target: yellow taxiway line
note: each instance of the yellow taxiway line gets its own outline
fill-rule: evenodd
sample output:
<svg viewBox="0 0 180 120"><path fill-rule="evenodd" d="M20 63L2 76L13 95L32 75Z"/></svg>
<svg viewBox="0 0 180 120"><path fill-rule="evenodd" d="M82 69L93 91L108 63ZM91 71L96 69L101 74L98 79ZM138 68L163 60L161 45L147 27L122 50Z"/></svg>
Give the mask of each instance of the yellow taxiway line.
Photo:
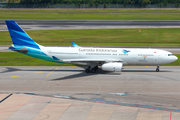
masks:
<svg viewBox="0 0 180 120"><path fill-rule="evenodd" d="M52 71L45 77L47 77L54 71L60 67L55 68L53 71Z"/></svg>

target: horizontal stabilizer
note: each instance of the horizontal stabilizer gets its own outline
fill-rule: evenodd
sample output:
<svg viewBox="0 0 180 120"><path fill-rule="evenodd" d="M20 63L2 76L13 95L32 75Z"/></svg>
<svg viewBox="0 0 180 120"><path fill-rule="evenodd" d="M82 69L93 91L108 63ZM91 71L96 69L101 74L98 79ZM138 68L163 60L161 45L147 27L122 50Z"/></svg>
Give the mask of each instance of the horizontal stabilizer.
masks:
<svg viewBox="0 0 180 120"><path fill-rule="evenodd" d="M26 48L21 48L23 47L19 48L9 47L9 49L15 51L19 52L24 53L24 54L28 52L28 49Z"/></svg>

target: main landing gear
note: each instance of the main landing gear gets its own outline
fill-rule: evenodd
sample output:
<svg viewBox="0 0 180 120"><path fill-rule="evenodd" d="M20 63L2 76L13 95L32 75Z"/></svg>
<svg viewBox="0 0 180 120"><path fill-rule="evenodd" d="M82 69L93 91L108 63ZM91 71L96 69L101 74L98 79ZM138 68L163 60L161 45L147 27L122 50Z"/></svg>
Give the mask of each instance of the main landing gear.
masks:
<svg viewBox="0 0 180 120"><path fill-rule="evenodd" d="M92 68L91 67L90 65L85 71L87 73L91 73L89 72L94 73L96 73L97 69L98 71L98 66L96 66Z"/></svg>
<svg viewBox="0 0 180 120"><path fill-rule="evenodd" d="M157 64L156 72L160 72L159 71L160 66L158 65Z"/></svg>

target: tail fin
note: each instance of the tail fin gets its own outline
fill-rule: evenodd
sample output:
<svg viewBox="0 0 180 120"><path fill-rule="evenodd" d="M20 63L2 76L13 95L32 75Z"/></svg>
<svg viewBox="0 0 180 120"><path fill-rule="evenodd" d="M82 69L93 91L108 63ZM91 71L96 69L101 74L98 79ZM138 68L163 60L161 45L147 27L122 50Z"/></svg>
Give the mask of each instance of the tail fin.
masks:
<svg viewBox="0 0 180 120"><path fill-rule="evenodd" d="M11 36L12 41L15 47L16 46L25 46L34 48L39 49L40 49L38 44L32 40L26 32L14 21L10 20L6 20L6 24L8 28L10 36Z"/></svg>

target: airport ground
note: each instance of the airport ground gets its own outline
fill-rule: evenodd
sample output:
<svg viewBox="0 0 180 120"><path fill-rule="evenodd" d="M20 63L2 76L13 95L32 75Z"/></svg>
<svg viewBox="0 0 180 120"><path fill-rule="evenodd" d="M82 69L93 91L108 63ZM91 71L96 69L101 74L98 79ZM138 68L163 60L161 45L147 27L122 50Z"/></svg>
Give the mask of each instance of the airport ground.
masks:
<svg viewBox="0 0 180 120"><path fill-rule="evenodd" d="M180 114L180 108L179 104L180 100L179 87L179 77L180 67L164 66L160 68L160 72L155 72L156 66L146 67L129 66L128 68L126 65L121 73L104 72L100 70L95 74L90 73L90 74L85 73L83 68L79 67L52 67L39 67L14 66L16 67L9 66L0 67L0 94L0 113L1 119L14 120L25 119L29 120L44 119L48 119L71 120L72 118L80 120L97 120L101 119L106 120L158 120L168 120L172 117L172 120L179 120Z"/></svg>
<svg viewBox="0 0 180 120"><path fill-rule="evenodd" d="M160 72L155 72L156 66L125 66L122 72L112 73L99 70L96 74L87 74L84 72L84 68L75 66L64 66L58 67L56 66L35 66L0 66L0 119L15 120L23 119L30 120L48 119L55 120L73 120L71 119L80 120L129 120L179 120L180 116L180 109L179 78L180 66L160 66ZM0 20L11 19L15 20L20 19L33 20L31 19L68 20L179 20L179 9L148 10L144 9L132 10L119 10L115 9L105 10L96 10L92 9L86 10L79 9L75 10L60 9L44 10L31 9L11 10L4 9L0 10L1 16ZM151 40L158 37L156 40L164 40L163 36L169 39L160 43L160 45L167 44L171 45L171 47L165 48L176 54L179 54L179 28L176 28L176 32L172 31L174 29L168 28L171 32L166 29L162 30L160 34L148 32L144 34L144 30L138 31L139 27L135 27L133 36L139 34L140 36L144 35L142 40L144 40L145 36L151 36ZM2 40L8 40L8 44L4 43L0 45L10 45L10 37L2 37L4 35L9 35L7 31L1 31L1 35ZM37 29L54 29L54 27L40 26L37 25L32 27L28 26L24 26L25 29L33 28ZM71 41L78 40L80 37L70 36L77 39L66 38L62 40L67 40L68 44L61 43L67 46ZM103 36L102 34L91 38L92 34L97 32L90 32L89 39L91 41L98 36ZM108 28L90 24L89 28ZM85 46L94 46L94 44L89 44L88 42L80 45ZM48 37L55 35L52 33L42 39L50 38ZM72 30L70 34L77 34L76 30ZM34 34L33 31L27 31L30 36ZM67 26L62 27L71 29L75 26ZM40 37L41 33L38 32L36 40ZM47 45L60 45L60 43L51 44L47 43ZM88 28L82 25L80 29L86 29ZM114 46L108 43L102 46ZM132 29L126 31L132 33ZM113 37L110 37L109 41L112 41ZM171 42L172 38L177 42ZM94 43L98 46L102 43ZM152 43L142 45L148 46ZM165 24L160 27L167 27ZM119 41L119 37L114 37ZM125 36L122 40L127 40ZM118 42L116 46L121 46ZM11 53L6 51L9 56ZM55 37L51 39L60 39ZM80 26L76 25L76 29ZM128 26L120 26L124 28ZM43 32L47 34L47 30ZM157 48L157 44L153 43ZM105 35L110 30L106 31ZM129 46L124 44L123 44L123 46ZM130 26L133 24L129 24L128 27ZM4 30L3 26L0 27ZM157 29L160 26L156 26ZM82 30L78 32L86 31ZM162 31L166 31L163 34ZM116 35L121 32L117 32ZM81 37L84 41L84 37Z"/></svg>

